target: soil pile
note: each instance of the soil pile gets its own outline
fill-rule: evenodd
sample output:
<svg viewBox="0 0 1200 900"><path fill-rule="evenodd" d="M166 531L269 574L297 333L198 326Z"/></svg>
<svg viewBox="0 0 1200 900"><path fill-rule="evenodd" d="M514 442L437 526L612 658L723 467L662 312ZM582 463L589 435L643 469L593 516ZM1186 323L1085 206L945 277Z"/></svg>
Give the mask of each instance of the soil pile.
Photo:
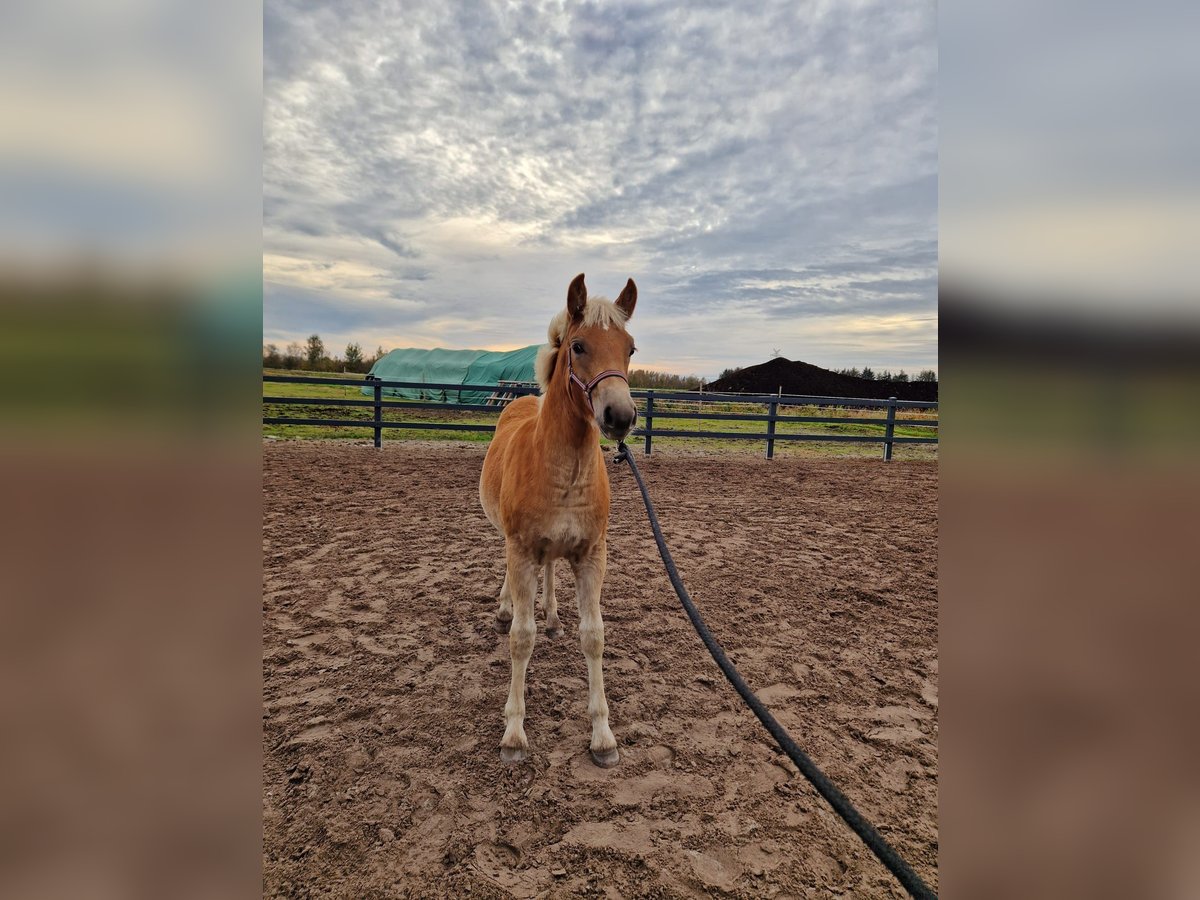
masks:
<svg viewBox="0 0 1200 900"><path fill-rule="evenodd" d="M894 396L901 400L920 401L938 401L938 384L934 382L908 382L871 380L843 375L804 362L778 357L756 366L748 367L706 386L706 390L717 392L769 394L778 392L782 388L783 394L876 399L887 399Z"/></svg>

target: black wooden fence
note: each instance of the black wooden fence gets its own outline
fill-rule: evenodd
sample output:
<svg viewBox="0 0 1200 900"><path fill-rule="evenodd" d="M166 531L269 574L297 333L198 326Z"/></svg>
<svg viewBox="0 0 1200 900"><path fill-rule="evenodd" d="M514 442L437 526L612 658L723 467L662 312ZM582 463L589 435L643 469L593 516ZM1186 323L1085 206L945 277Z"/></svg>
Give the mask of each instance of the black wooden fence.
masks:
<svg viewBox="0 0 1200 900"><path fill-rule="evenodd" d="M894 444L937 443L937 420L897 418L897 409L937 409L937 402L885 400L812 396L727 394L634 389L633 398L641 401L640 426L632 434L644 438L645 454L651 454L654 437L739 439L766 441L766 458L773 458L776 441L817 441L882 443L884 461L891 460ZM363 407L373 411L370 419L348 419L263 416L263 424L368 428L373 430L375 447L381 447L384 428L491 432L495 424L445 423L423 421L405 422L382 418L385 409L500 412L501 407L489 404L449 404L439 401L385 400L382 389L390 387L416 389L431 393L467 391L496 392L495 386L391 381L310 376L263 375L264 383L314 384L372 388L373 398L344 398L263 396L263 402L277 405ZM765 432L705 431L655 427L655 420L666 419L765 422ZM778 433L777 423L804 423L878 426L881 433L864 435L796 433ZM881 417L864 418L826 415L812 416L780 414L779 407L814 406L830 409L845 408L876 408L885 414ZM766 414L701 411L706 404L757 404L767 407ZM697 404L697 411L655 409L656 401L684 401ZM896 436L897 425L931 430L928 436ZM537 394L538 388L507 386L503 390L511 395Z"/></svg>

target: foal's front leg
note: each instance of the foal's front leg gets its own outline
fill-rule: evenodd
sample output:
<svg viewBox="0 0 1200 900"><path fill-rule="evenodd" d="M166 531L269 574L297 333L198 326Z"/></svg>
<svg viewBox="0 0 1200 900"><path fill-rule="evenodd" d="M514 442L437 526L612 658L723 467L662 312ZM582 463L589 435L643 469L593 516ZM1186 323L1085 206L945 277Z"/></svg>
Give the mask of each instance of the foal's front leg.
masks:
<svg viewBox="0 0 1200 900"><path fill-rule="evenodd" d="M602 661L604 645L604 627L600 606L600 595L606 567L606 547L603 539L590 555L572 564L576 580L580 619L579 629L582 649L587 662L589 689L588 710L592 725L592 735L590 749L593 760L598 766L609 768L617 765L619 758L616 741L608 722L609 710L605 694Z"/></svg>
<svg viewBox="0 0 1200 900"><path fill-rule="evenodd" d="M507 763L521 762L527 755L528 743L523 726L525 711L525 679L536 636L536 627L534 619L534 605L537 588L537 567L535 562L525 557L511 545L507 549L507 571L506 583L512 606L512 617L509 639L511 666L510 689L504 712L506 728L501 743L500 758Z"/></svg>

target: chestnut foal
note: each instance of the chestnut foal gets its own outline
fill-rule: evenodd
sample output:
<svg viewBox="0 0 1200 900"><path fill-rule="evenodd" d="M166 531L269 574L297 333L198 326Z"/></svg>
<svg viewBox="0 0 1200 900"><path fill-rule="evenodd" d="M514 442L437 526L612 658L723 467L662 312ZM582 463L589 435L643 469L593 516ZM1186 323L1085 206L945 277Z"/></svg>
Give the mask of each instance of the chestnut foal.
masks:
<svg viewBox="0 0 1200 900"><path fill-rule="evenodd" d="M575 575L580 619L580 639L588 670L588 713L592 722L591 755L597 765L610 768L619 762L616 740L609 726L602 667L604 632L599 599L606 568L606 535L609 506L609 482L597 432L617 441L626 437L637 419L628 383L629 359L636 348L624 325L635 309L637 290L631 278L615 303L588 295L582 273L569 285L566 308L549 324L549 344L541 349L536 368L542 395L521 397L509 404L500 417L482 469L480 499L487 517L505 538L507 567L497 614L497 631L509 633L511 676L500 755L505 762L516 763L527 757L528 741L523 727L525 678L536 635L534 608L539 569L544 570L546 634L553 639L562 633L554 593L553 563L558 558L567 558Z"/></svg>

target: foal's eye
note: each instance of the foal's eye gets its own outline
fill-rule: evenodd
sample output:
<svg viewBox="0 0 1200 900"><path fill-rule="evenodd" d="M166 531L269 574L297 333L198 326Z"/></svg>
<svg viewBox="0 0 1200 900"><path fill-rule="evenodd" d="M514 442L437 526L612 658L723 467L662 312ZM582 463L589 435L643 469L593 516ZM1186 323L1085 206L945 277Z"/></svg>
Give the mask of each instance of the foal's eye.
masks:
<svg viewBox="0 0 1200 900"><path fill-rule="evenodd" d="M577 354L581 354L585 353L585 349L583 344L578 341L574 341L571 347L572 351Z"/></svg>
<svg viewBox="0 0 1200 900"><path fill-rule="evenodd" d="M636 346L630 348L629 355L632 356L635 352L636 354L637 350Z"/></svg>

